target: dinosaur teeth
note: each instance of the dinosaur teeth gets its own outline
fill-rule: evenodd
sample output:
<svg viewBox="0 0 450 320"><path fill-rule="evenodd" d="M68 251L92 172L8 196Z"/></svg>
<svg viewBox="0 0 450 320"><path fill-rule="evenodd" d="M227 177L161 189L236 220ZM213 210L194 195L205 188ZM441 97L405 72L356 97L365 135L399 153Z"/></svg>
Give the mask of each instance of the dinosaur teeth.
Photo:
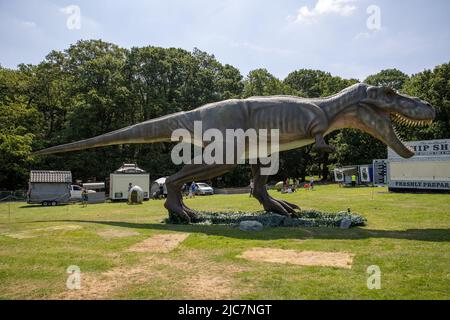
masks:
<svg viewBox="0 0 450 320"><path fill-rule="evenodd" d="M402 126L411 127L424 126L432 124L433 120L420 120L410 119L400 114L393 113L392 115L391 113L391 122Z"/></svg>

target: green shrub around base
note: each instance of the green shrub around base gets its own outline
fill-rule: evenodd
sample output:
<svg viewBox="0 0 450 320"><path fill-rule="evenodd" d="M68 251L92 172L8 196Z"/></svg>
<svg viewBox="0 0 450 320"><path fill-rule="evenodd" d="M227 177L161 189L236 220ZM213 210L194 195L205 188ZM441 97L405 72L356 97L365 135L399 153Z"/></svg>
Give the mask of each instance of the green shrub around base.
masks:
<svg viewBox="0 0 450 320"><path fill-rule="evenodd" d="M340 227L341 223L344 219L350 219L352 227L365 225L366 219L361 215L345 212L332 213L322 212L315 210L303 210L297 213L297 217L291 218L274 213L261 211L252 213L246 212L199 212L196 218L190 222L194 224L221 225L236 225L243 221L258 221L266 227ZM174 224L181 223L172 214L164 222Z"/></svg>

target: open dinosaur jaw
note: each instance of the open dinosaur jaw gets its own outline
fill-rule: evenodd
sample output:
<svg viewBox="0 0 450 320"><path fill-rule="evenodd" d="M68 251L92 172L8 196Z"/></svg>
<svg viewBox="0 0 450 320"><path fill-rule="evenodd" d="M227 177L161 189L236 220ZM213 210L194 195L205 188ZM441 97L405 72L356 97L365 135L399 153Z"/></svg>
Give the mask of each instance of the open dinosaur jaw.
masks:
<svg viewBox="0 0 450 320"><path fill-rule="evenodd" d="M409 118L404 115L397 113L391 113L390 115L392 127L395 135L398 140L402 145L405 148L411 153L411 156L414 155L414 150L406 144L402 137L401 136L398 131L397 126L403 126L410 127L425 126L429 125L434 121L431 119L415 119Z"/></svg>

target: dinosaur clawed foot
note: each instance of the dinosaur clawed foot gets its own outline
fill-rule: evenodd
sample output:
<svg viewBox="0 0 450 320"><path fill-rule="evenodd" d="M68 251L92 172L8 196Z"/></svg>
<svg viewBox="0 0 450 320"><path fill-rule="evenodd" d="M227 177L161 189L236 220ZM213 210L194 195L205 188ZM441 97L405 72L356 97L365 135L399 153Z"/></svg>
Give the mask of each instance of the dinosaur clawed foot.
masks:
<svg viewBox="0 0 450 320"><path fill-rule="evenodd" d="M282 200L275 199L271 197L267 197L269 198L265 200L263 204L265 210L269 212L273 212L278 214L287 216L292 217L297 217L296 210L300 210L300 207L295 204Z"/></svg>
<svg viewBox="0 0 450 320"><path fill-rule="evenodd" d="M187 214L191 220L197 218L198 212L192 209L191 209L183 204L182 207L183 205L183 212Z"/></svg>
<svg viewBox="0 0 450 320"><path fill-rule="evenodd" d="M197 213L196 211L189 208L182 203L180 204L173 204L169 202L165 202L165 206L169 213L169 217L172 222L177 223L184 224L188 224L197 217Z"/></svg>

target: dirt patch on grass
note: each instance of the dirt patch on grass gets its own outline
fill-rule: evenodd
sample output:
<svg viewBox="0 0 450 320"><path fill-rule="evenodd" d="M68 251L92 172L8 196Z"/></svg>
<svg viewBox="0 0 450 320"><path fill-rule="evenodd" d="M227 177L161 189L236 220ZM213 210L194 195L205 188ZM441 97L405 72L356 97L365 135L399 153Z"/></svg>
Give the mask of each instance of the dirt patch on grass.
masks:
<svg viewBox="0 0 450 320"><path fill-rule="evenodd" d="M140 233L134 231L115 229L109 229L105 230L102 230L97 232L98 235L106 239L119 238L134 236L136 236L140 234Z"/></svg>
<svg viewBox="0 0 450 320"><path fill-rule="evenodd" d="M170 277L161 270L160 265L169 266L173 269L186 270L190 264L184 261L160 255L157 253L167 253L175 248L190 235L187 233L181 233L179 234L159 234L140 242L128 249L127 251L151 253L141 258L138 263L131 266L123 267L117 267L102 273L85 273L81 269L81 288L76 290L66 290L50 298L53 299L67 299L71 300L86 299L105 299L126 286L134 284L140 284L144 285L158 278Z"/></svg>
<svg viewBox="0 0 450 320"><path fill-rule="evenodd" d="M174 234L161 234L155 235L145 240L130 247L128 251L133 252L141 252L162 253L166 253L171 251L177 247L180 243L186 239L190 235L187 233L178 233Z"/></svg>
<svg viewBox="0 0 450 320"><path fill-rule="evenodd" d="M238 289L234 282L234 275L241 272L248 270L247 268L235 263L225 262L215 262L214 258L200 250L184 251L182 259L165 259L162 261L165 266L169 266L171 269L181 271L183 275L178 275L178 288L183 294L183 299L200 299L204 300L219 299L231 299L239 291L243 289Z"/></svg>
<svg viewBox="0 0 450 320"><path fill-rule="evenodd" d="M192 276L186 280L185 285L185 289L193 299L204 299L208 300L215 299L222 299L230 296L232 292L232 280L230 276L223 274L211 273L205 274L199 273Z"/></svg>
<svg viewBox="0 0 450 320"><path fill-rule="evenodd" d="M238 257L254 261L259 261L275 263L290 264L305 266L316 266L333 267L351 269L353 257L353 254L342 252L328 252L306 251L287 250L272 248L253 248L243 252Z"/></svg>
<svg viewBox="0 0 450 320"><path fill-rule="evenodd" d="M81 290L65 290L49 299L69 299L73 300L84 299L108 299L130 286L137 285L143 288L147 286L154 286L155 282L163 283L161 289L176 293L175 299L228 299L233 298L233 294L239 291L234 284L234 274L247 270L235 263L216 262L210 255L200 250L185 250L177 255L155 254L144 255L137 264L125 267L117 267L105 272L97 274L91 273L81 273Z"/></svg>
<svg viewBox="0 0 450 320"><path fill-rule="evenodd" d="M113 292L131 283L144 283L152 278L155 273L151 268L151 265L144 264L128 268L120 267L114 268L101 274L85 273L81 273L80 289L70 290L65 291L51 298L52 299L78 300L89 299L105 299Z"/></svg>
<svg viewBox="0 0 450 320"><path fill-rule="evenodd" d="M27 230L11 233L4 233L0 234L2 235L17 239L25 239L38 237L43 236L50 234L54 232L63 231L71 231L79 229L83 228L82 227L78 225L57 225L59 226L54 226L50 227L33 229Z"/></svg>
<svg viewBox="0 0 450 320"><path fill-rule="evenodd" d="M133 283L139 283L143 284L150 281L154 277L156 276L156 272L152 268L153 264L151 261L143 261L141 264L127 268L123 267L118 267L102 273L100 275L90 274L82 276L81 281L81 290L72 290L63 294L63 299L104 299L111 295L110 294L123 287Z"/></svg>

